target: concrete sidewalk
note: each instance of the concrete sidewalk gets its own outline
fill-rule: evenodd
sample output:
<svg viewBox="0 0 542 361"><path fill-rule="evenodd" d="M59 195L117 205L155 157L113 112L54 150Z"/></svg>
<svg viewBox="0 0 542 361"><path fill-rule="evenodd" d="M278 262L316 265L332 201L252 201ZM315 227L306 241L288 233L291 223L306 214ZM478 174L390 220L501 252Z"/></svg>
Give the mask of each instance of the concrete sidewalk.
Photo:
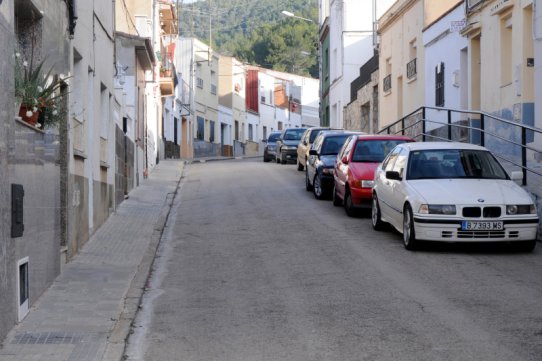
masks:
<svg viewBox="0 0 542 361"><path fill-rule="evenodd" d="M179 188L184 162L180 160L164 160L158 164L148 178L130 192L129 196L97 231L73 260L68 263L52 285L32 307L25 319L10 332L0 347L0 361L117 361L121 360L124 349L124 343L129 332L132 320L137 310L157 247L174 198Z"/></svg>

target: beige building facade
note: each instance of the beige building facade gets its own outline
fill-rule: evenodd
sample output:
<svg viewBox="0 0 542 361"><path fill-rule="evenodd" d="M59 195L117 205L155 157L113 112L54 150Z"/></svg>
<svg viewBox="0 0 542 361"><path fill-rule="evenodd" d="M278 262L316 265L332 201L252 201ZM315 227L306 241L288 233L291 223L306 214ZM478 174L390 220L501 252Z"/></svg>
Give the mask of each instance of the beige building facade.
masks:
<svg viewBox="0 0 542 361"><path fill-rule="evenodd" d="M492 1L470 1L467 10L467 25L462 31L462 35L468 38L468 59L469 109L494 113L506 119L520 121L526 124L534 124L534 52L533 29L533 2L529 0L496 0Z"/></svg>
<svg viewBox="0 0 542 361"><path fill-rule="evenodd" d="M424 49L422 40L423 30L429 25L436 21L443 15L458 4L461 0L443 0L439 1L421 0L399 0L378 20L378 26L380 39L379 48L380 53L379 66L379 129L393 123L424 105L425 97Z"/></svg>
<svg viewBox="0 0 542 361"><path fill-rule="evenodd" d="M197 39L193 38L179 38L176 51L176 66L190 86L192 97L189 108L194 120L193 126L194 142L194 157L220 155L221 151L220 127L218 119L219 109L218 90L219 54L214 52L209 46Z"/></svg>
<svg viewBox="0 0 542 361"><path fill-rule="evenodd" d="M242 126L244 125L246 118L245 89L246 85L245 78L245 68L243 63L232 57L220 55L219 64L219 104L224 107L230 110L231 116L223 118L220 122L220 126L221 136L223 140L223 147L233 146L233 140L240 140ZM229 149L224 151L224 155L229 155Z"/></svg>

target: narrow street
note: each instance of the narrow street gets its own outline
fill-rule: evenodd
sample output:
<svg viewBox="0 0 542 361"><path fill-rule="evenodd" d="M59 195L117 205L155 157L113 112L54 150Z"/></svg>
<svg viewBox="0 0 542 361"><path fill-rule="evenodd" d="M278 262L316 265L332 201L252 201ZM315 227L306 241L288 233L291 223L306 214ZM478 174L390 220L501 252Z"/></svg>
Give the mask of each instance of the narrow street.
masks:
<svg viewBox="0 0 542 361"><path fill-rule="evenodd" d="M520 253L509 247L489 245L428 245L416 252L405 251L398 233L373 231L368 217L348 218L342 208L334 207L330 201L318 201L304 189L304 174L291 165L263 163L260 158L189 164L185 166L180 192L173 206L155 262L152 276L127 349L128 360L232 360L477 360L540 360L542 352L542 250L539 244L533 253Z"/></svg>

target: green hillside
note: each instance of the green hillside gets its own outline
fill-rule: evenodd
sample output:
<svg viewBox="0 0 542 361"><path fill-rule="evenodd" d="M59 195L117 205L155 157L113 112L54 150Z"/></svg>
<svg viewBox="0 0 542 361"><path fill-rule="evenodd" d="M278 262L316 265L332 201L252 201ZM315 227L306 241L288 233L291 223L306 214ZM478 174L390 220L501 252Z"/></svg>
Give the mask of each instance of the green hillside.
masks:
<svg viewBox="0 0 542 361"><path fill-rule="evenodd" d="M247 63L271 69L318 78L318 63L317 59L318 31L317 19L318 15L318 0L201 0L190 4L179 2L180 12L180 35L186 37L195 37L208 44L211 37L213 48L226 55L231 55ZM281 11L287 11L301 17L313 20L311 22L283 15Z"/></svg>

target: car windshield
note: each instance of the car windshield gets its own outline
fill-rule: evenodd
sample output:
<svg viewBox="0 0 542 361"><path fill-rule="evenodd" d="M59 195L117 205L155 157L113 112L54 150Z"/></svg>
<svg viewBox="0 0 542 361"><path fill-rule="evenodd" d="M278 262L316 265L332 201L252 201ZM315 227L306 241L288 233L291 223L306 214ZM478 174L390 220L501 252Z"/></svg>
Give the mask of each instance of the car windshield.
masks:
<svg viewBox="0 0 542 361"><path fill-rule="evenodd" d="M342 134L338 135L328 136L324 138L320 153L320 155L337 155L340 149L343 145L346 140L351 134Z"/></svg>
<svg viewBox="0 0 542 361"><path fill-rule="evenodd" d="M356 143L352 157L352 162L374 162L378 163L382 162L388 153L397 145L405 142L405 140L387 140L363 140Z"/></svg>
<svg viewBox="0 0 542 361"><path fill-rule="evenodd" d="M285 131L284 138L284 140L300 140L303 134L306 129L302 128L295 128L297 129L292 129Z"/></svg>
<svg viewBox="0 0 542 361"><path fill-rule="evenodd" d="M411 180L418 179L466 178L489 179L508 179L506 172L500 164L489 151L477 150L447 149L440 149L436 150L412 151L408 164L407 179Z"/></svg>
<svg viewBox="0 0 542 361"><path fill-rule="evenodd" d="M279 139L280 135L280 133L273 133L275 134L270 134L268 140L268 142L275 142Z"/></svg>

